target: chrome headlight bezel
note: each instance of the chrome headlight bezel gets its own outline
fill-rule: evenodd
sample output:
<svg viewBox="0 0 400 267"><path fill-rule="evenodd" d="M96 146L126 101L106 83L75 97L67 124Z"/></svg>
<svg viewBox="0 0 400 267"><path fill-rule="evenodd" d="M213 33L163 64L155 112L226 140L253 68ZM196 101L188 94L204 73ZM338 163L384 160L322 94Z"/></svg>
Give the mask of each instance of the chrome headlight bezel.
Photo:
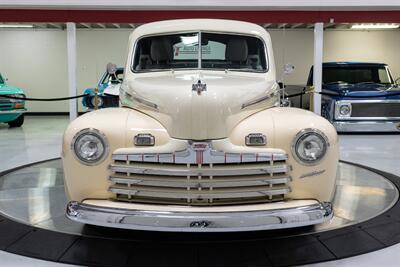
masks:
<svg viewBox="0 0 400 267"><path fill-rule="evenodd" d="M109 145L108 141L106 137L103 133L96 129L92 128L87 128L82 130L75 134L72 140L71 145L72 154L73 154L75 159L81 163L85 165L90 166L97 165L101 163L106 159L109 154ZM103 146L103 151L102 155L95 160L91 161L86 160L79 155L78 154L76 150L76 145L77 141L85 135L91 135L99 139Z"/></svg>
<svg viewBox="0 0 400 267"><path fill-rule="evenodd" d="M327 136L320 130L312 128L308 128L302 130L296 134L295 138L293 140L291 147L291 151L294 158L297 162L303 165L310 166L316 165L324 159L327 153L330 146L329 140ZM303 159L302 157L298 155L297 150L300 139L304 138L304 136L309 135L311 134L317 136L324 143L325 147L324 146L324 151L320 157L318 159L311 161Z"/></svg>
<svg viewBox="0 0 400 267"><path fill-rule="evenodd" d="M351 117L352 110L352 106L351 102L345 101L336 101L335 106L335 119L346 119ZM342 106L344 106L348 107L349 111L349 113L344 115L340 113Z"/></svg>

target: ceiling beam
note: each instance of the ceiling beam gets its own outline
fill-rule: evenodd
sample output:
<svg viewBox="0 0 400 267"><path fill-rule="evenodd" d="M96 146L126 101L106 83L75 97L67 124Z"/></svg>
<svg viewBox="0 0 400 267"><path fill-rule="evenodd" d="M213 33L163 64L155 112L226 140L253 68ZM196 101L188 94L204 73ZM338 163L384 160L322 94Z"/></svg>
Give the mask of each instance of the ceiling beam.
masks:
<svg viewBox="0 0 400 267"><path fill-rule="evenodd" d="M90 24L88 23L80 23L81 25L89 29L91 29L92 28Z"/></svg>
<svg viewBox="0 0 400 267"><path fill-rule="evenodd" d="M292 29L297 28L303 25L305 23L294 23L296 24L292 24L291 27Z"/></svg>

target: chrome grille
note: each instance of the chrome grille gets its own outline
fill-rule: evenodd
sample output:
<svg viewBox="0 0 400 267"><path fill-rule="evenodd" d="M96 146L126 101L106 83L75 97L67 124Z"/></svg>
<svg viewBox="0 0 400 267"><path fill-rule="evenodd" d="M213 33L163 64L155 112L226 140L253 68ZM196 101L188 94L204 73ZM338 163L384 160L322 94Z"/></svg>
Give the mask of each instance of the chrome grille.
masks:
<svg viewBox="0 0 400 267"><path fill-rule="evenodd" d="M352 112L351 117L356 117L360 118L369 117L387 117L396 118L400 119L400 101L396 102L380 102L370 103L366 102L362 103L352 103Z"/></svg>
<svg viewBox="0 0 400 267"><path fill-rule="evenodd" d="M2 97L0 94L0 104L8 103L12 103L11 102L9 98Z"/></svg>
<svg viewBox="0 0 400 267"><path fill-rule="evenodd" d="M290 191L289 184L291 180L288 174L290 168L286 164L287 154L259 153L227 153L215 151L208 147L200 152L192 147L180 152L157 154L153 153L137 154L113 154L114 163L109 166L113 174L109 177L111 184L109 191L115 194L115 199L119 201L138 202L160 204L198 205L221 205L255 203L262 203L282 200Z"/></svg>

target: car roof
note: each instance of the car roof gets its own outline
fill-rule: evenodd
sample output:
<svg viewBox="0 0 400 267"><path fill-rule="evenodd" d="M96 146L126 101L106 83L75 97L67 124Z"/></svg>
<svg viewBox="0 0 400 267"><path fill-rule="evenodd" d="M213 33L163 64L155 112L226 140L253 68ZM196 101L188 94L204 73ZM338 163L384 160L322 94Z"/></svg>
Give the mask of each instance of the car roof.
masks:
<svg viewBox="0 0 400 267"><path fill-rule="evenodd" d="M383 63L365 62L359 62L343 61L340 61L336 62L324 62L323 65L325 67L329 67L346 66L387 66L387 64Z"/></svg>
<svg viewBox="0 0 400 267"><path fill-rule="evenodd" d="M216 19L179 19L175 20L168 20L148 23L140 26L135 29L134 32L137 36L151 35L156 34L162 34L170 32L186 32L195 31L228 32L239 33L251 35L261 35L266 34L266 30L259 25L253 23L241 21L232 20Z"/></svg>

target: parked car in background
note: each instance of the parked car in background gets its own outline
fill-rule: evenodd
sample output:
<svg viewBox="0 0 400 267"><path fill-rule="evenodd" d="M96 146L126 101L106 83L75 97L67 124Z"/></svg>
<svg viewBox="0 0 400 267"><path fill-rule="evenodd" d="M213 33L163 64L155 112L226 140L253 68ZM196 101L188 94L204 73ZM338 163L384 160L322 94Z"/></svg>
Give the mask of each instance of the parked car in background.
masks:
<svg viewBox="0 0 400 267"><path fill-rule="evenodd" d="M24 91L21 89L7 84L6 80L0 73L0 122L4 123L8 123L10 127L19 127L23 124L24 120L24 113L26 112L25 105L25 100L12 99L1 96L25 97Z"/></svg>
<svg viewBox="0 0 400 267"><path fill-rule="evenodd" d="M334 125L338 132L400 132L400 89L393 78L387 65L383 63L343 62L330 62L323 64L322 92L330 95L322 95L322 100L321 115L327 119ZM313 85L313 69L311 68L307 84L308 88ZM303 96L303 107L308 108L307 96Z"/></svg>
<svg viewBox="0 0 400 267"><path fill-rule="evenodd" d="M70 201L66 210L67 217L78 222L111 227L146 230L202 232L223 231L243 231L299 227L329 221L333 215L331 202L334 194L338 155L337 135L333 126L325 119L306 110L280 106L280 89L277 82L270 35L263 27L252 23L224 20L189 19L150 23L136 28L130 36L129 48L121 91L121 107L97 110L83 115L71 122L64 134L62 156L66 189Z"/></svg>
<svg viewBox="0 0 400 267"><path fill-rule="evenodd" d="M116 68L115 73L110 73L107 71L103 74L99 81L97 85L98 91L98 108L119 107L119 91L121 83L122 83L124 68ZM93 110L95 107L95 88L87 88L84 92L88 96L83 97L82 102L83 106L88 110Z"/></svg>

